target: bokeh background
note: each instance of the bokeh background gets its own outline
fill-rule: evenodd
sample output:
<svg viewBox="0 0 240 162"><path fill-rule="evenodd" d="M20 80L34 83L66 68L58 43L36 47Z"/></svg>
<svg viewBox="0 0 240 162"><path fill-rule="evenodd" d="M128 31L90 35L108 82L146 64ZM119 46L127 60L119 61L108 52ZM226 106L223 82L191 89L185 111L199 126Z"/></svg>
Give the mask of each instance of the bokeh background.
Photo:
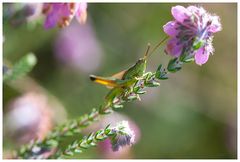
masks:
<svg viewBox="0 0 240 162"><path fill-rule="evenodd" d="M85 25L81 25L74 21L67 27L63 29L56 28L49 30L43 29L43 21L41 17L25 21L21 19L11 20L8 15L22 7L15 7L22 4L5 4L3 6L3 32L4 36L3 49L3 59L8 62L15 62L29 51L36 54L38 63L24 81L20 81L13 87L3 84L4 139L3 148L5 157L10 156L11 151L34 136L41 138L55 125L70 119L76 118L102 103L105 95L109 91L103 86L92 83L89 79L90 74L108 76L126 68L135 63L143 54L149 41L153 45L165 36L161 27L167 22L172 20L171 7L177 5L173 3L120 3L102 3L88 3L88 17ZM215 13L220 16L223 30L215 35L213 43L215 48L214 54L205 65L199 66L193 63L184 65L183 69L175 74L171 74L169 79L161 82L161 87L147 89L147 93L142 96L142 101L126 104L123 110L116 112L84 132L92 131L98 127L103 127L109 122L113 123L125 119L129 120L137 135L137 143L132 147L114 154L108 149L104 148L106 144L90 149L84 153L71 157L75 158L135 158L139 159L186 158L237 158L237 3L208 3L196 4L202 6L211 13ZM167 64L170 56L165 55L161 47L149 60L147 70L155 70L160 63ZM64 148L70 142L75 138L69 138L60 146ZM186 3L181 5L186 6L191 5Z"/></svg>

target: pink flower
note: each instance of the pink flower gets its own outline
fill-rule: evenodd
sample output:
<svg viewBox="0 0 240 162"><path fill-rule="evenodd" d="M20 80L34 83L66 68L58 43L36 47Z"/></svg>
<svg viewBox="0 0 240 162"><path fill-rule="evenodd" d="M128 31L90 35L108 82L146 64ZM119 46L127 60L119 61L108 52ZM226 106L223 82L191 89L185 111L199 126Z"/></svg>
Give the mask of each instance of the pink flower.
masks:
<svg viewBox="0 0 240 162"><path fill-rule="evenodd" d="M213 33L223 30L218 16L207 13L202 7L190 6L186 8L182 6L174 6L171 11L173 16L175 20L169 22L163 26L163 31L171 37L165 49L165 52L175 57L179 57L184 54L190 55L195 58L196 64L201 65L206 63L209 57L209 55L213 53L214 49L212 45Z"/></svg>
<svg viewBox="0 0 240 162"><path fill-rule="evenodd" d="M112 115L108 116L106 116L103 118L98 122L92 125L85 129L84 130L85 133L87 133L106 127L110 122L112 126L117 125L118 122L123 120L127 120L129 125L129 129L131 130L128 130L129 134L132 134L132 138L122 138L117 142L121 142L116 145L113 146L110 139L108 139L99 143L99 145L97 145L97 149L99 152L101 156L101 158L108 159L126 159L133 158L134 156L133 147L132 147L127 143L137 144L141 137L141 131L137 123L127 116L124 115L117 112L114 112ZM123 147L117 147L124 143L126 144L128 144ZM133 134L130 132L132 131L134 132L134 136L133 138ZM120 149L117 151L115 150ZM115 151L112 150L114 149Z"/></svg>
<svg viewBox="0 0 240 162"><path fill-rule="evenodd" d="M102 62L102 58L103 52L98 40L94 31L94 29L90 23L91 22L86 22L86 24L84 25L79 25L76 20L72 20L74 21L68 27L61 30L58 34L54 47L54 53L56 57L57 60L62 64L70 68L72 68L80 72L87 73L91 73L97 70L101 64Z"/></svg>
<svg viewBox="0 0 240 162"><path fill-rule="evenodd" d="M47 99L44 95L37 93L33 92L29 92L20 97L17 98L10 103L8 109L9 110L6 114L5 122L6 134L9 137L16 143L14 144L21 144L26 143L32 140L33 139L37 139L41 140L44 139L47 134L52 127L53 117L53 112L50 105L49 104Z"/></svg>
<svg viewBox="0 0 240 162"><path fill-rule="evenodd" d="M81 3L44 3L42 11L42 13L46 15L46 18L44 23L44 27L47 29L49 29L54 27L57 25L60 27L64 27L69 25L74 16L75 16L80 23L84 23L86 21L87 15L87 3L83 2Z"/></svg>
<svg viewBox="0 0 240 162"><path fill-rule="evenodd" d="M5 3L4 6L5 10L3 12L4 17L6 17L6 18L12 26L16 27L23 24L27 22L31 22L40 16L40 11L42 7L42 3Z"/></svg>
<svg viewBox="0 0 240 162"><path fill-rule="evenodd" d="M119 132L117 136L113 138L112 138L111 142L112 146L112 150L115 151L119 151L119 149L121 149L128 145L129 146L130 146L134 143L135 139L135 134L133 130L129 127L128 121L123 121L117 124L118 129L119 128L121 128L121 132L120 130L115 130Z"/></svg>

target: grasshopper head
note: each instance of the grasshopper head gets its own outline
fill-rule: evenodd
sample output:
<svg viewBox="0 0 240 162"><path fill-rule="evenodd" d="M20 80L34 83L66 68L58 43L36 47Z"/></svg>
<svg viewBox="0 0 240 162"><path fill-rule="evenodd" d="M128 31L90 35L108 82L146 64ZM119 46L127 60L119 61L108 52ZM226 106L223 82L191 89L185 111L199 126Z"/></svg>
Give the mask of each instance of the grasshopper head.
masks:
<svg viewBox="0 0 240 162"><path fill-rule="evenodd" d="M140 58L134 65L127 70L123 76L123 79L131 79L135 77L141 77L145 71L146 67L146 58Z"/></svg>
<svg viewBox="0 0 240 162"><path fill-rule="evenodd" d="M144 58L141 58L136 62L135 67L137 75L138 76L144 75L142 74L145 72L147 60L147 57L142 57Z"/></svg>

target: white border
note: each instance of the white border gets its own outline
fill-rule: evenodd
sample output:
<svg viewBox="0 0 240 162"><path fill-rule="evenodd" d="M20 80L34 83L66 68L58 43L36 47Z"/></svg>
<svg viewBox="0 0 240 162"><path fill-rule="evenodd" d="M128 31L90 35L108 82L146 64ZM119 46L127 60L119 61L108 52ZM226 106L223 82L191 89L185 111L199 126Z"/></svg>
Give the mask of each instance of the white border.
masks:
<svg viewBox="0 0 240 162"><path fill-rule="evenodd" d="M237 158L239 155L240 151L238 147L240 143L239 138L240 137L239 134L239 119L238 119L240 115L239 108L238 110L239 106L239 97L240 89L239 85L240 79L240 74L239 76L240 72L239 71L240 67L239 62L240 62L239 51L240 44L239 40L240 36L239 28L240 16L239 18L240 10L239 12L240 3L238 3L237 6L237 22L238 20L237 25Z"/></svg>
<svg viewBox="0 0 240 162"><path fill-rule="evenodd" d="M99 0L86 0L86 1L91 3L95 2L97 3L101 2L108 3L155 3L237 3L237 17L238 22L237 24L237 28L238 40L237 38L238 47L238 49L240 46L239 40L240 34L238 30L240 26L239 25L240 18L239 17L240 12L239 9L240 5L238 0L210 0L203 0L199 1L193 0L184 0L186 1L178 0L114 0L116 1L107 0L103 1ZM20 2L18 3L26 2L30 3L41 2L72 2L75 0L44 0L46 1L38 0L24 0L20 1L16 0L15 1L11 0L2 0L0 7L0 30L1 28L0 35L0 40L2 44L3 42L3 32L2 11L2 3L7 2ZM3 107L0 112L1 126L0 134L1 134L0 143L1 147L0 150L1 160L3 157L2 153L3 149L3 131L2 133L3 125L3 120L2 115ZM239 85L240 76L239 74L240 64L239 66L240 57L237 57L237 73L238 85ZM2 92L0 101L3 106L3 85L1 84L0 88ZM238 86L237 87L237 91L238 89L237 96L237 106L238 108L240 87ZM240 143L239 140L239 132L237 128L238 139L237 140L238 147ZM1 45L0 49L0 53L2 57L3 55L3 49ZM3 61L3 57L0 58L1 65L2 67ZM240 152L238 148L237 149L237 158ZM92 161L106 161L104 160L89 160ZM237 115L240 116L240 114L238 110L237 111ZM216 160L205 160L208 161L218 161ZM239 126L239 121L237 117L237 122ZM237 48L237 54L239 54L239 49L238 50ZM19 161L26 161L24 160L16 160ZM80 160L83 161L90 161L88 160ZM126 161L133 161L131 160L123 160ZM228 160L220 160L223 161L230 161ZM10 161L16 161L14 160L7 160ZM147 160L140 160L143 161L149 161ZM161 161L165 159L160 159ZM1 76L2 81L2 77L3 73ZM120 161L118 160L113 160L116 161ZM177 161L175 160L170 160L173 161ZM76 0L74 1L77 2ZM151 159L154 160L156 159ZM192 161L194 160L189 160Z"/></svg>
<svg viewBox="0 0 240 162"><path fill-rule="evenodd" d="M0 87L2 94L1 92L1 97L0 101L2 106L1 105L0 117L1 121L1 125L0 136L1 134L0 141L0 146L1 144L0 152L1 158L3 155L3 141L2 143L3 139L3 82ZM0 15L0 39L2 46L1 44L0 49L1 59L0 57L1 66L2 68L3 62L3 25L2 10L3 12L2 7L3 7L1 2L0 7L0 12L1 10ZM2 82L3 71L1 69L1 75L0 77Z"/></svg>
<svg viewBox="0 0 240 162"><path fill-rule="evenodd" d="M83 0L85 1L89 3L231 3L235 2L236 3L240 1L238 0L183 0L185 1L181 0L114 0ZM77 2L84 1L82 0L43 0L18 0L1 0L4 2L18 2L23 3L28 2L28 3L45 2Z"/></svg>

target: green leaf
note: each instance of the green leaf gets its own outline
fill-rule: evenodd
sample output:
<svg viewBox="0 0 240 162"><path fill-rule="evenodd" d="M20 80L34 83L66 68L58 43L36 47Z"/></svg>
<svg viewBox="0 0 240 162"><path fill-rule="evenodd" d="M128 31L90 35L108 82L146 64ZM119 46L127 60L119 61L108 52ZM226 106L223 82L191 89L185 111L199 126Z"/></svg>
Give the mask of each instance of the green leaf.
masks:
<svg viewBox="0 0 240 162"><path fill-rule="evenodd" d="M135 93L139 94L145 94L147 92L145 91L140 90Z"/></svg>
<svg viewBox="0 0 240 162"><path fill-rule="evenodd" d="M70 125L69 127L70 129L74 129L77 125L77 121L73 121Z"/></svg>
<svg viewBox="0 0 240 162"><path fill-rule="evenodd" d="M80 127L86 127L91 124L91 121L88 121L88 120L80 125L82 126Z"/></svg>
<svg viewBox="0 0 240 162"><path fill-rule="evenodd" d="M76 128L71 131L75 134L82 132L81 131L81 129L80 128Z"/></svg>
<svg viewBox="0 0 240 162"><path fill-rule="evenodd" d="M155 76L157 79L164 80L168 79L167 74L167 70L166 72L165 68L162 67L162 64L160 64L157 69L156 74L155 72Z"/></svg>
<svg viewBox="0 0 240 162"><path fill-rule="evenodd" d="M113 108L115 109L119 109L123 108L123 105L117 104L113 104Z"/></svg>
<svg viewBox="0 0 240 162"><path fill-rule="evenodd" d="M20 153L21 154L25 152L26 151L26 147L22 146L24 147L21 147L19 151Z"/></svg>
<svg viewBox="0 0 240 162"><path fill-rule="evenodd" d="M131 101L136 100L138 98L137 95L130 95L130 97L129 95L127 99Z"/></svg>
<svg viewBox="0 0 240 162"><path fill-rule="evenodd" d="M46 144L49 146L54 147L58 146L58 141L57 141L53 139L51 140L46 141Z"/></svg>
<svg viewBox="0 0 240 162"><path fill-rule="evenodd" d="M14 65L11 70L10 68L8 71L8 73L7 71L3 77L3 80L6 81L12 81L18 79L22 77L32 70L35 65L36 65L37 61L37 59L35 55L31 53L28 54L24 56L16 63Z"/></svg>
<svg viewBox="0 0 240 162"><path fill-rule="evenodd" d="M203 46L205 42L202 40L196 40L195 42L194 40L193 46L192 46L194 50L197 50Z"/></svg>
<svg viewBox="0 0 240 162"><path fill-rule="evenodd" d="M72 136L73 134L74 133L70 131L66 131L68 132L65 132L64 136Z"/></svg>
<svg viewBox="0 0 240 162"><path fill-rule="evenodd" d="M82 150L79 148L78 148L73 151L76 153L82 153Z"/></svg>
<svg viewBox="0 0 240 162"><path fill-rule="evenodd" d="M152 81L145 84L146 87L155 87L160 86L160 83L159 83L155 81Z"/></svg>
<svg viewBox="0 0 240 162"><path fill-rule="evenodd" d="M97 111L94 107L92 111L88 116L88 119L92 121L96 120L95 119L94 117L97 113Z"/></svg>
<svg viewBox="0 0 240 162"><path fill-rule="evenodd" d="M106 115L112 113L112 111L110 110L106 110L104 111L103 111L99 114Z"/></svg>
<svg viewBox="0 0 240 162"><path fill-rule="evenodd" d="M106 131L110 126L112 124L108 124L105 128Z"/></svg>
<svg viewBox="0 0 240 162"><path fill-rule="evenodd" d="M99 114L105 115L108 114L112 113L112 110L108 109L104 110L104 107L102 105L99 109Z"/></svg>
<svg viewBox="0 0 240 162"><path fill-rule="evenodd" d="M93 137L94 133L90 133L87 138L87 144L89 144L93 141L94 135Z"/></svg>
<svg viewBox="0 0 240 162"><path fill-rule="evenodd" d="M137 86L133 88L133 92L135 92L135 93L141 89L141 87Z"/></svg>
<svg viewBox="0 0 240 162"><path fill-rule="evenodd" d="M69 149L72 149L73 147L77 147L79 143L78 139L77 141L76 139L72 144L72 145L69 146ZM80 141L80 142L81 142L82 141Z"/></svg>
<svg viewBox="0 0 240 162"><path fill-rule="evenodd" d="M182 62L177 59L179 58L173 58L175 59L171 59L168 64L168 67L167 68L169 72L175 72L179 71L182 67Z"/></svg>
<svg viewBox="0 0 240 162"><path fill-rule="evenodd" d="M78 146L84 149L88 149L89 147L86 143L82 143Z"/></svg>
<svg viewBox="0 0 240 162"><path fill-rule="evenodd" d="M104 134L104 130L99 130L96 134L94 138L98 141L102 141L106 139L108 137Z"/></svg>
<svg viewBox="0 0 240 162"><path fill-rule="evenodd" d="M185 52L184 54L180 56L180 61L185 62L183 63L188 63L194 61L194 59L193 55L189 55L189 54Z"/></svg>
<svg viewBox="0 0 240 162"><path fill-rule="evenodd" d="M151 74L152 73L148 72L145 78L147 79L145 80L149 80L151 76Z"/></svg>
<svg viewBox="0 0 240 162"><path fill-rule="evenodd" d="M91 145L89 146L91 146L95 147L97 144L93 142L89 144Z"/></svg>
<svg viewBox="0 0 240 162"><path fill-rule="evenodd" d="M73 156L74 154L74 153L70 151L66 151L65 150L64 155L69 156Z"/></svg>
<svg viewBox="0 0 240 162"><path fill-rule="evenodd" d="M80 145L80 148L85 149L85 150L89 148L89 146L85 145L81 144L83 145Z"/></svg>
<svg viewBox="0 0 240 162"><path fill-rule="evenodd" d="M111 130L109 129L105 129L104 132L107 136L109 134Z"/></svg>
<svg viewBox="0 0 240 162"><path fill-rule="evenodd" d="M95 134L94 139L98 140L98 136L102 131L103 130L98 130Z"/></svg>
<svg viewBox="0 0 240 162"><path fill-rule="evenodd" d="M104 132L108 137L111 132L110 125L111 124L108 124L104 130Z"/></svg>

